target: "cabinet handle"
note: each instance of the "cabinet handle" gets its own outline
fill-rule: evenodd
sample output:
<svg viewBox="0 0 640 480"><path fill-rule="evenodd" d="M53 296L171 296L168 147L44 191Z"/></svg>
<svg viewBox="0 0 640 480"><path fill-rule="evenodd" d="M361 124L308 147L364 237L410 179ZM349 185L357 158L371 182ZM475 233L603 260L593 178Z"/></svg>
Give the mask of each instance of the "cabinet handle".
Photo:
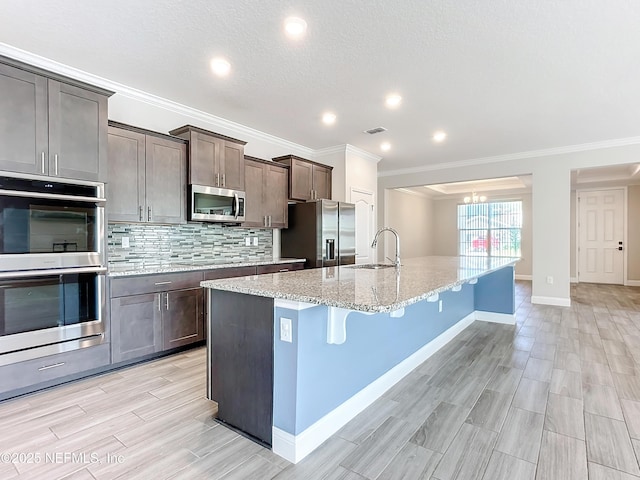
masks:
<svg viewBox="0 0 640 480"><path fill-rule="evenodd" d="M167 293L165 295L166 309L168 312L169 308L169 293Z"/></svg>
<svg viewBox="0 0 640 480"><path fill-rule="evenodd" d="M40 371L42 371L47 370L53 368L59 367L65 365L66 362L62 362L54 364L46 366L44 366L37 369Z"/></svg>
<svg viewBox="0 0 640 480"><path fill-rule="evenodd" d="M279 272L287 272L290 270L286 268L284 269L280 269Z"/></svg>
<svg viewBox="0 0 640 480"><path fill-rule="evenodd" d="M161 293L159 294L158 295L158 311L161 312L162 295Z"/></svg>
<svg viewBox="0 0 640 480"><path fill-rule="evenodd" d="M155 282L156 287L157 286L162 285L167 285L172 283L172 281L165 281L161 282Z"/></svg>
<svg viewBox="0 0 640 480"><path fill-rule="evenodd" d="M54 157L54 168L55 176L58 176L58 154L55 154Z"/></svg>
<svg viewBox="0 0 640 480"><path fill-rule="evenodd" d="M222 186L225 187L226 187L226 174L222 174Z"/></svg>
<svg viewBox="0 0 640 480"><path fill-rule="evenodd" d="M41 173L44 174L45 172L45 154L44 150L41 154Z"/></svg>
<svg viewBox="0 0 640 480"><path fill-rule="evenodd" d="M270 214L268 217L268 226L271 227L272 225L272 218Z"/></svg>
<svg viewBox="0 0 640 480"><path fill-rule="evenodd" d="M143 219L143 208L140 204L139 209L139 220L142 221Z"/></svg>
<svg viewBox="0 0 640 480"><path fill-rule="evenodd" d="M152 213L151 206L149 206L148 209L148 221L150 222L152 217Z"/></svg>
<svg viewBox="0 0 640 480"><path fill-rule="evenodd" d="M216 173L216 186L220 186L220 174L218 173Z"/></svg>

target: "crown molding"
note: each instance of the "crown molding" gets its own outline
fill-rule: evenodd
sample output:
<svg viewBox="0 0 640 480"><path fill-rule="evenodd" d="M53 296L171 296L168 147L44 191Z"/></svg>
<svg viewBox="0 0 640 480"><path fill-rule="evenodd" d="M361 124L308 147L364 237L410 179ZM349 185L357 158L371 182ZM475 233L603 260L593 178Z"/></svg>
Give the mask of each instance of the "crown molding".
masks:
<svg viewBox="0 0 640 480"><path fill-rule="evenodd" d="M615 139L603 141L537 150L487 157L436 164L420 167L384 171L378 172L378 177L387 177L406 174L420 173L447 169L473 166L524 159L557 155L608 148L640 144L640 136L619 139Z"/></svg>
<svg viewBox="0 0 640 480"><path fill-rule="evenodd" d="M378 163L383 157L373 154L367 151L353 145L347 144L346 147L346 153L352 153L362 158Z"/></svg>
<svg viewBox="0 0 640 480"><path fill-rule="evenodd" d="M322 157L335 154L346 154L348 145L343 144L319 149L313 151L313 157Z"/></svg>
<svg viewBox="0 0 640 480"><path fill-rule="evenodd" d="M375 162L376 163L380 161L382 157L371 153L358 147L348 144L335 145L337 146L328 147L320 149L314 151L314 157L321 157L336 154L346 154L350 153L358 156L366 160Z"/></svg>
<svg viewBox="0 0 640 480"><path fill-rule="evenodd" d="M119 95L189 117L223 129L232 131L234 135L245 136L271 143L304 156L313 156L316 150L258 130L170 100L104 78L32 53L0 42L0 54L43 69L113 91Z"/></svg>

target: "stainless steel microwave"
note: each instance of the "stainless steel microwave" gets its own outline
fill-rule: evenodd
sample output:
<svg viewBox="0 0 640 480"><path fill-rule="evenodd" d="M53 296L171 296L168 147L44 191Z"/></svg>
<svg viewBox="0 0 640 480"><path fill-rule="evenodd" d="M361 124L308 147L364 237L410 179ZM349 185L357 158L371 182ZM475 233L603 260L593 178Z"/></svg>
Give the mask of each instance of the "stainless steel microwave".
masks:
<svg viewBox="0 0 640 480"><path fill-rule="evenodd" d="M197 185L190 185L189 208L189 220L196 221L220 222L227 223L241 223L245 221L245 192L235 190Z"/></svg>

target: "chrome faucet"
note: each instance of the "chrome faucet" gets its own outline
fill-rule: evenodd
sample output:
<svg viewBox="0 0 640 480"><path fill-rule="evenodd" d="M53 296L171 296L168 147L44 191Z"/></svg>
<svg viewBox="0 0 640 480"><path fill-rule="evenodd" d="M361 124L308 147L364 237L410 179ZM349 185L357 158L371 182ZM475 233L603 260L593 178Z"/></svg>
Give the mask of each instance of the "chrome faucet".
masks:
<svg viewBox="0 0 640 480"><path fill-rule="evenodd" d="M395 261L386 256L386 258L394 263L397 269L401 266L400 259L400 243L399 236L398 232L394 229L389 227L383 227L376 232L374 239L372 243L371 248L375 248L377 245L379 235L384 231L388 231L395 235L396 241L396 250Z"/></svg>

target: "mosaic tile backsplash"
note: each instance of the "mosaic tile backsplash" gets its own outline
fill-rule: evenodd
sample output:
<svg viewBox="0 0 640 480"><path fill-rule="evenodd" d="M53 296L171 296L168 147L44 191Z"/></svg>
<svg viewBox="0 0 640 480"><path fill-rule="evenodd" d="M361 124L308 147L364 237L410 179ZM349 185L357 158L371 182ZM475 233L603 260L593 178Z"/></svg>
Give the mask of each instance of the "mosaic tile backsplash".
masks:
<svg viewBox="0 0 640 480"><path fill-rule="evenodd" d="M167 263L212 260L228 260L233 261L269 257L273 255L272 229L251 229L224 226L217 224L153 225L108 223L107 236L108 263L112 265L120 265L126 263L151 265ZM129 237L129 248L122 248L122 237ZM245 237L251 237L252 246L245 246ZM258 246L253 245L253 238L258 238Z"/></svg>

